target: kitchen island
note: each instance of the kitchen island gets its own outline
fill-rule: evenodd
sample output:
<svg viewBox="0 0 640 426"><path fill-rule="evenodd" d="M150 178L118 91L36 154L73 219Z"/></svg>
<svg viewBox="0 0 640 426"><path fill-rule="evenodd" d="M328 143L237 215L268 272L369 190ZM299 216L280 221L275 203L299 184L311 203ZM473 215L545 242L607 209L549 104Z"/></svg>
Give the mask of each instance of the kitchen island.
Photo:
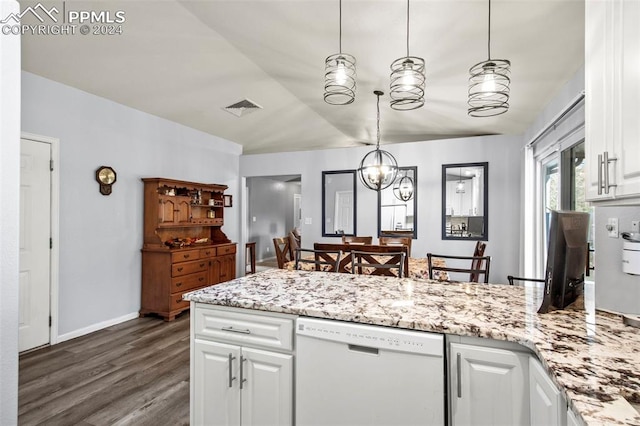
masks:
<svg viewBox="0 0 640 426"><path fill-rule="evenodd" d="M299 271L272 270L209 287L184 295L191 302L252 310L345 321L462 336L470 336L518 343L531 350L539 359L552 380L565 396L571 410L587 425L615 424L640 425L640 415L628 401L637 404L640 400L640 330L623 325L621 316L594 310L587 297L587 310L566 310L537 315L542 293L537 288L463 283L446 284L433 281Z"/></svg>

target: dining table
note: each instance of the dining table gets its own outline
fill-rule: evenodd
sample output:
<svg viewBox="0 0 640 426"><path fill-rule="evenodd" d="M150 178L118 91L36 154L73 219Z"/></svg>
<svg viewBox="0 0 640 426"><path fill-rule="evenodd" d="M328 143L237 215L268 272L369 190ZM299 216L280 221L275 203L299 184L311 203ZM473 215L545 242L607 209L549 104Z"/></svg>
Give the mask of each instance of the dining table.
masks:
<svg viewBox="0 0 640 426"><path fill-rule="evenodd" d="M427 258L408 257L408 278L421 279L429 279L429 270ZM447 272L443 271L434 271L434 279L436 280L445 281L449 279ZM316 270L316 265L312 263L301 263L299 265L299 270ZM285 262L284 269L291 270L295 270L295 261ZM444 259L433 258L434 266L446 266ZM345 266L345 273L351 273L351 264L347 263ZM331 267L328 265L321 265L321 270L328 271ZM341 259L352 256L349 252L343 253ZM313 260L315 256L312 255L303 257L306 259Z"/></svg>

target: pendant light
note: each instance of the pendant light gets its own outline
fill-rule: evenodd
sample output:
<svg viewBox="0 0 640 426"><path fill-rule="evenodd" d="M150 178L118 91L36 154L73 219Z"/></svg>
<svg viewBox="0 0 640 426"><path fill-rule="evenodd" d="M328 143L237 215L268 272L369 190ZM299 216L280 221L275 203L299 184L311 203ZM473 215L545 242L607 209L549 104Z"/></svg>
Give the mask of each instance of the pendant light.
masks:
<svg viewBox="0 0 640 426"><path fill-rule="evenodd" d="M362 183L368 188L377 191L387 188L395 181L398 171L397 163L394 157L388 152L380 149L380 109L379 104L380 96L384 94L382 91L377 90L373 92L377 97L377 138L376 149L366 154L362 160L358 169L358 174Z"/></svg>
<svg viewBox="0 0 640 426"><path fill-rule="evenodd" d="M355 80L356 72L354 56L342 52L342 46L341 42L342 34L342 0L340 0L339 5L339 53L327 57L325 61L325 74L324 97L325 102L332 105L344 105L352 103L355 98L356 83Z"/></svg>
<svg viewBox="0 0 640 426"><path fill-rule="evenodd" d="M464 194L465 192L465 183L462 179L462 174L461 169L460 167L459 176L459 180L456 186L456 193Z"/></svg>
<svg viewBox="0 0 640 426"><path fill-rule="evenodd" d="M391 65L391 83L390 87L391 107L396 110L412 110L424 106L425 69L425 62L423 58L411 56L409 54L409 0L407 0L407 55L394 61Z"/></svg>
<svg viewBox="0 0 640 426"><path fill-rule="evenodd" d="M412 178L408 176L406 170L402 176L394 182L393 189L393 193L396 198L402 201L407 201L413 198L414 188L414 182Z"/></svg>
<svg viewBox="0 0 640 426"><path fill-rule="evenodd" d="M499 115L505 113L509 109L510 61L502 59L491 59L490 42L491 44L491 0L489 0L488 37L488 57L487 61L479 62L470 68L468 100L469 107L468 114L474 117L485 117Z"/></svg>

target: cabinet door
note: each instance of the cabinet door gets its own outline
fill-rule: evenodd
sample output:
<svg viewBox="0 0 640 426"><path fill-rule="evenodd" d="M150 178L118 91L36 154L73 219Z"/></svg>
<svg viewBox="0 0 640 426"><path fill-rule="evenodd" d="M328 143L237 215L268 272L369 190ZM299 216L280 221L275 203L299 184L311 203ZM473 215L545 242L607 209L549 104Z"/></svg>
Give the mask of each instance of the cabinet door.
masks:
<svg viewBox="0 0 640 426"><path fill-rule="evenodd" d="M195 339L191 374L192 386L191 401L191 424L198 425L240 425L240 409L239 372L240 348L237 346Z"/></svg>
<svg viewBox="0 0 640 426"><path fill-rule="evenodd" d="M530 357L529 364L529 383L530 405L530 412L531 426L560 426L566 424L566 406L560 393L543 368L539 361L533 357Z"/></svg>
<svg viewBox="0 0 640 426"><path fill-rule="evenodd" d="M186 224L190 222L190 200L188 197L170 196L161 196L159 198L159 226L169 226Z"/></svg>
<svg viewBox="0 0 640 426"><path fill-rule="evenodd" d="M489 425L529 425L529 400L527 383L528 377L528 355L503 349L489 348L455 343L451 343L450 361L451 393L451 415L452 425L484 424Z"/></svg>
<svg viewBox="0 0 640 426"><path fill-rule="evenodd" d="M221 256L218 258L219 262L219 282L225 282L233 279L236 277L235 264L236 263L235 259L235 255L228 255L224 256Z"/></svg>
<svg viewBox="0 0 640 426"><path fill-rule="evenodd" d="M640 108L640 27L640 3L636 0L620 1L617 5L619 9L616 14L620 21L619 30L622 34L621 53L621 86L620 91L621 97L622 113L619 121L621 125L621 135L617 152L617 181L616 196L640 196L640 120L638 120L638 112Z"/></svg>
<svg viewBox="0 0 640 426"><path fill-rule="evenodd" d="M612 188L609 194L598 194L598 176L602 171L598 162L598 156L608 152L610 157L617 155L613 151L614 130L616 123L615 99L618 85L615 77L614 22L614 3L610 0L603 1L589 1L585 3L585 135L585 142L586 200L610 199L614 193ZM609 179L615 179L612 172Z"/></svg>
<svg viewBox="0 0 640 426"><path fill-rule="evenodd" d="M243 380L241 395L241 413L242 425L246 426L262 424L267 425L291 425L293 417L293 355L283 354L242 347L243 372L242 376Z"/></svg>

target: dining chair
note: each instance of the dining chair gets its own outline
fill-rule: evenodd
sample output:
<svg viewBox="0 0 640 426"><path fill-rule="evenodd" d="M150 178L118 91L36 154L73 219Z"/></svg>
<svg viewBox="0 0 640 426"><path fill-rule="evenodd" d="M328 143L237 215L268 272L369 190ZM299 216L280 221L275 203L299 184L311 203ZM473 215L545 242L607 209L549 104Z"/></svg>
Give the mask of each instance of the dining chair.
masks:
<svg viewBox="0 0 640 426"><path fill-rule="evenodd" d="M349 236L343 235L342 238L342 243L345 244L364 244L371 245L373 240L373 236L366 236L362 237L356 236Z"/></svg>
<svg viewBox="0 0 640 426"><path fill-rule="evenodd" d="M284 269L286 263L294 260L292 254L289 236L285 237L281 237L273 238L273 240L276 256L277 263L279 269Z"/></svg>
<svg viewBox="0 0 640 426"><path fill-rule="evenodd" d="M481 241L477 241L473 253L473 257L483 257L485 252L486 247L486 243ZM481 259L473 259L471 265L471 269L482 269L483 265ZM478 273L471 273L470 278L470 282L478 282L479 278Z"/></svg>
<svg viewBox="0 0 640 426"><path fill-rule="evenodd" d="M292 259L295 259L295 250L300 247L300 241L296 236L292 230L288 235L289 241L290 252Z"/></svg>
<svg viewBox="0 0 640 426"><path fill-rule="evenodd" d="M510 285L514 285L515 280L516 281L523 282L532 282L543 283L546 281L543 279L531 278L515 277L517 276L508 275L507 277L509 284Z"/></svg>
<svg viewBox="0 0 640 426"><path fill-rule="evenodd" d="M379 244L389 246L407 246L407 256L410 256L412 239L411 237L389 236L379 236Z"/></svg>
<svg viewBox="0 0 640 426"><path fill-rule="evenodd" d="M384 253L355 250L351 250L351 274L358 274L379 275L401 277L405 276L405 271L404 267L406 254L404 251L400 252L388 252ZM393 269L397 269L397 274L393 273Z"/></svg>
<svg viewBox="0 0 640 426"><path fill-rule="evenodd" d="M315 271L334 272L338 272L340 261L342 255L341 251L307 249L297 248L295 250L295 270L299 270L302 269L302 264L306 263L315 265Z"/></svg>
<svg viewBox="0 0 640 426"><path fill-rule="evenodd" d="M489 256L456 256L427 253L427 260L429 271L429 278L434 279L434 271L452 273L469 273L469 282L479 282L480 275L484 275L484 283L488 283L491 257ZM471 267L460 267L446 266L446 264L441 264L439 265L434 262L434 258L445 260L453 260L457 263L461 263L457 261L471 261Z"/></svg>

